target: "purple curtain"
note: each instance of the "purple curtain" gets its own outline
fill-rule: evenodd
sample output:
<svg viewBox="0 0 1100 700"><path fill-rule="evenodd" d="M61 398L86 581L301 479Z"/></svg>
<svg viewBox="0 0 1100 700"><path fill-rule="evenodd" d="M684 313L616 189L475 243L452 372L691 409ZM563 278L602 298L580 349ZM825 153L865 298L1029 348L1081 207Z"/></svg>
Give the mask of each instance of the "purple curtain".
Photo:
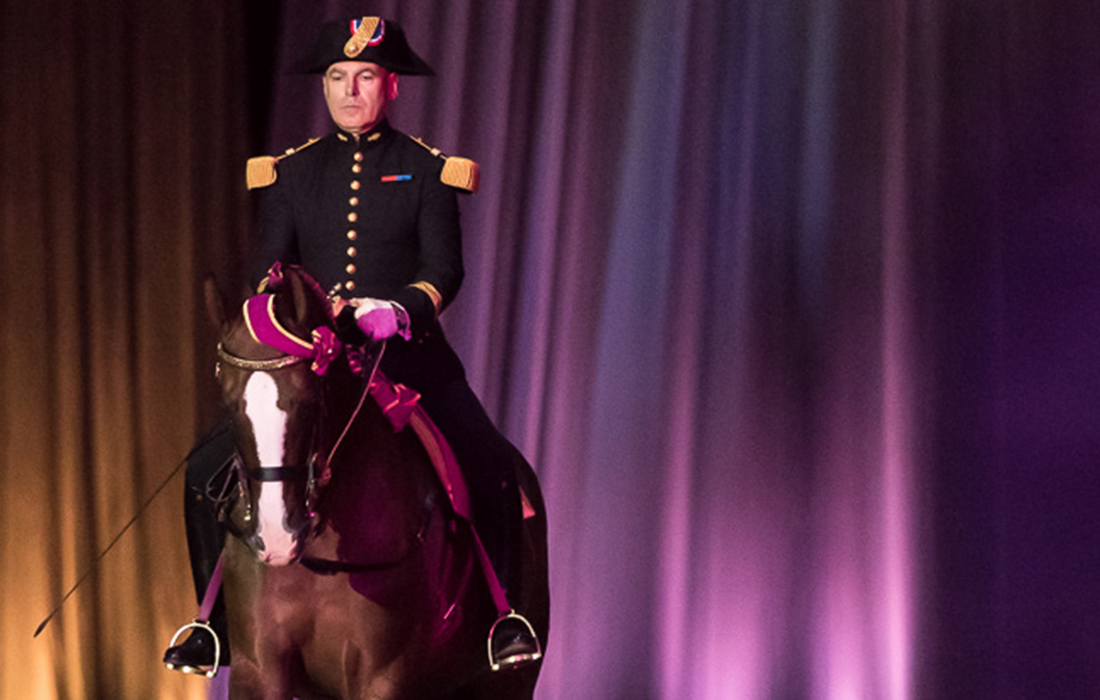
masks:
<svg viewBox="0 0 1100 700"><path fill-rule="evenodd" d="M488 411L538 470L549 505L553 608L550 644L538 695L543 700L1089 697L1100 693L1100 431L1100 283L1100 11L1095 2L844 0L570 0L240 3L227 19L201 2L177 51L188 60L190 119L172 122L178 182L120 176L100 184L132 204L186 183L186 198L172 206L201 218L182 227L186 249L159 258L139 209L115 212L122 222L91 240L145 242L133 265L167 266L175 283L197 298L201 269L231 273L248 238L238 192L211 211L212 189L243 174L243 147L274 154L329 130L318 80L287 71L323 19L374 13L395 18L439 76L402 79L393 124L450 153L482 164L482 191L462 200L468 279L444 322ZM52 384L45 389L72 414L21 440L11 393L22 386L21 362L56 336L24 340L23 290L11 280L27 266L22 237L48 214L87 221L98 199L51 199L48 186L26 189L9 168L4 191L4 504L20 512L28 458L65 484L74 462L46 443L103 411L94 372L58 380L84 386L81 404ZM100 592L42 652L16 650L36 624L3 598L3 668L56 666L52 681L37 684L42 697L97 697L138 654L153 664L165 633L189 604L181 546L172 545L172 582L153 594L132 583L154 557L144 549L99 578L129 586L157 637L136 645L95 632L115 599ZM45 606L81 569L65 517L26 546L10 533L27 518L8 516L1 551L29 561L61 556L34 605ZM180 334L195 384L181 389L198 424L209 405L208 342L195 301L185 330L145 321L132 326L138 340ZM139 52L118 99L157 94L160 54ZM124 467L153 483L138 449L95 461L93 475ZM146 9L119 31L123 48L173 11ZM134 688L158 687L159 697L193 697L200 681L151 681L138 673ZM152 149L158 125L102 107L104 124L131 125ZM118 525L102 506L76 518L105 532ZM80 450L112 444L112 435L78 430ZM208 64L224 68L226 86L204 96ZM6 79L33 67L6 48ZM88 322L102 330L127 309L107 301L108 315ZM163 428L182 450L192 423ZM26 591L5 563L3 591ZM149 367L140 347L120 367ZM59 228L63 251L83 230ZM3 162L20 149L8 131ZM79 489L69 485L60 498L80 504ZM92 66L94 80L111 75L110 65ZM5 127L9 108L19 100L4 87ZM105 349L85 361L115 362ZM62 664L75 645L84 660ZM224 158L210 160L210 134Z"/></svg>
<svg viewBox="0 0 1100 700"><path fill-rule="evenodd" d="M555 609L542 698L980 697L1055 686L1100 688L1089 661L1100 646L1067 630L1096 630L1097 616L1069 617L1093 595L1073 578L1053 600L1040 582L1054 582L1062 552L1097 544L1099 518L1088 508L1100 485L1088 467L1097 454L1094 434L1097 335L1084 320L1096 318L1099 202L1095 173L1100 80L1084 69L1097 55L1095 6L1053 11L1037 3L669 2L383 2L377 11L398 18L440 75L432 81L406 80L394 122L449 151L474 157L484 165L484 190L464 204L470 281L445 322L490 410L537 466L549 499ZM271 146L280 149L326 128L315 80L278 78ZM360 11L356 2L284 9L282 46L296 49L304 26ZM1071 514L1023 520L1037 485ZM1083 555L1093 574L1100 556Z"/></svg>

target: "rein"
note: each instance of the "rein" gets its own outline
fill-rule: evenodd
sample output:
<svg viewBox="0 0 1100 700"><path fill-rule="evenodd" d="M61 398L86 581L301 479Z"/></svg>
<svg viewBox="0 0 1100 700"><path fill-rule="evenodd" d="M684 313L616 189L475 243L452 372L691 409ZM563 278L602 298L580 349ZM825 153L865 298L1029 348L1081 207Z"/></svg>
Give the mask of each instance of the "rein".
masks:
<svg viewBox="0 0 1100 700"><path fill-rule="evenodd" d="M314 476L316 452L306 466L296 465L269 467L245 468L238 458L237 465L248 478L262 482L291 482L303 469L307 469L308 488L307 507L315 517L309 502L315 502L317 490L328 482L328 465L359 415L368 396L387 344L383 340L380 349L374 358L362 393L355 408L329 453L322 478L318 481ZM387 570L402 563L416 549L415 547L398 560L372 564L360 564L309 557L302 557L301 564L318 575L333 575L339 573L358 573ZM289 354L266 360L251 360L234 355L218 343L218 355L221 360L234 367L248 371L273 372L300 364L309 358ZM417 544L424 544L424 532L428 522L426 517L416 535Z"/></svg>
<svg viewBox="0 0 1100 700"><path fill-rule="evenodd" d="M249 372L273 373L311 361L310 369L323 379L331 363L343 353L352 372L366 379L361 396L323 462L320 477L315 476L320 421L316 425L313 449L307 465L289 465L248 468L238 459L237 468L250 480L261 482L289 482L298 478L306 470L307 485L305 506L315 523L318 515L313 509L320 493L330 480L332 460L360 414L368 396L375 395L387 417L397 426L403 425L420 395L402 386L385 392L374 382L387 345L384 339L369 361L369 370L360 349L344 345L329 326L323 324L313 329L308 340L301 338L282 325L275 312L275 295L262 291L279 288L283 282L281 267L275 264L261 288L261 293L246 300L242 309L244 321L253 340L283 353L275 358L255 360L237 356L218 343L217 352L219 360L233 367ZM318 573L352 572L387 569L401 561L366 565L304 557L301 563ZM417 542L423 543L423 530L427 525L426 518L417 535ZM318 286L313 290L323 294Z"/></svg>
<svg viewBox="0 0 1100 700"><path fill-rule="evenodd" d="M219 342L217 348L218 355L221 360L234 367L248 371L270 373L300 364L306 361L308 357L287 354L267 360L251 360L232 354ZM386 341L382 341L380 348L371 365L371 369L364 386L363 392L355 408L330 451L326 460L326 464L330 463L336 451L343 441L359 414L370 391L386 348ZM248 472L258 481L288 481L292 478L290 470L298 470L302 467L262 467Z"/></svg>
<svg viewBox="0 0 1100 700"><path fill-rule="evenodd" d="M309 495L307 499L307 506L312 513L309 503L315 501L317 488L325 485L329 477L327 460L320 481L315 477L316 453L314 452L306 465L287 465L249 468L238 462L238 466L249 479L260 482L289 482L295 480L302 471L306 470ZM266 360L252 360L240 357L231 353L219 341L217 351L220 359L229 365L246 371L271 373L304 363L308 358L289 354ZM341 435L346 434L354 418L354 414ZM329 458L335 451L335 447L330 453Z"/></svg>
<svg viewBox="0 0 1100 700"><path fill-rule="evenodd" d="M296 366L310 360L312 371L323 378L331 362L344 351L344 346L331 329L321 325L311 332L311 341L307 341L288 331L276 317L273 294L259 294L245 301L241 311L252 339L285 354L273 358L258 360L244 358L229 352L220 341L217 347L218 358L229 365L246 371L270 373ZM248 478L261 482L288 482L294 480L303 469L307 470L307 506L312 514L310 503L316 502L318 490L327 484L330 477L329 466L336 452L359 415L368 395L386 346L384 340L374 359L361 396L356 406L327 455L320 478L315 477L316 451L306 465L286 465L271 467L242 468ZM354 364L360 367L362 363L355 359Z"/></svg>
<svg viewBox="0 0 1100 700"><path fill-rule="evenodd" d="M293 480L298 472L304 468L311 469L311 466L303 467L299 465L294 465L290 466L270 467L260 467L252 469L245 469L246 473L250 479L261 482L287 482Z"/></svg>

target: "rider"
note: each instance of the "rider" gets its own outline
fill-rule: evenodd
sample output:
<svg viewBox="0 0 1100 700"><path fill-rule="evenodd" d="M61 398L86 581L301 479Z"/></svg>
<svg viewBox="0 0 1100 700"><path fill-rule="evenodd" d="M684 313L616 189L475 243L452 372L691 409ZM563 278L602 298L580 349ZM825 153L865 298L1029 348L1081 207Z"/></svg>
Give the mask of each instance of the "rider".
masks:
<svg viewBox="0 0 1100 700"><path fill-rule="evenodd" d="M248 170L249 188L260 190L259 239L250 274L258 281L273 262L299 263L336 297L334 310L371 340L390 339L380 368L388 377L421 392L421 403L450 443L463 468L491 562L513 601L519 600L521 503L513 467L524 459L495 427L467 383L463 365L445 338L437 318L456 295L464 275L457 192L476 190L477 165L464 159L450 158L389 126L387 105L398 97L399 75L434 75L432 69L410 48L398 23L388 19L365 17L327 23L300 70L322 75L323 92L336 131L277 157L252 158ZM188 462L185 515L192 568L199 596L203 595L221 550L222 536L209 506L209 483L232 455L232 445L224 431L195 452ZM533 658L538 647L526 619L504 616L492 629L491 643L495 664L513 667ZM164 661L174 668L197 669L213 665L213 644L208 634L198 629L184 642L167 650ZM226 627L220 603L211 621L215 629Z"/></svg>

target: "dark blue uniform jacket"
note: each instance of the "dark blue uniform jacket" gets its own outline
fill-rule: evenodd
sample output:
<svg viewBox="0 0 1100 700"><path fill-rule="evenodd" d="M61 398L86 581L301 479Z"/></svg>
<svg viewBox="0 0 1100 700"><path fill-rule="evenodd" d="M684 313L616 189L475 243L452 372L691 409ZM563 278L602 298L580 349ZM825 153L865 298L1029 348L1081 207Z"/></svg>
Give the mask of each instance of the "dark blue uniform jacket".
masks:
<svg viewBox="0 0 1100 700"><path fill-rule="evenodd" d="M276 182L260 191L259 239L249 276L256 283L274 261L302 265L327 291L337 288L344 298L369 296L398 302L410 313L412 341L390 340L381 369L390 377L427 394L444 383L465 377L462 365L442 334L432 296L411 284L426 283L438 292L438 312L454 299L463 279L461 232L456 190L439 180L444 161L422 145L384 122L358 140L339 131L278 160Z"/></svg>

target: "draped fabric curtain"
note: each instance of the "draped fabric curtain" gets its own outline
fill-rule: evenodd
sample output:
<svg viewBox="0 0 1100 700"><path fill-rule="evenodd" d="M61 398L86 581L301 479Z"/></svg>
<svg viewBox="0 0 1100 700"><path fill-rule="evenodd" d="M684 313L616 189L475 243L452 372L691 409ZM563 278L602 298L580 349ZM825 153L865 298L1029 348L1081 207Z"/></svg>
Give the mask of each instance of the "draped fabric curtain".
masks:
<svg viewBox="0 0 1100 700"><path fill-rule="evenodd" d="M228 275L242 260L249 210L244 194L242 164L247 153L243 9L239 2L3 2L0 29L3 73L0 127L0 233L2 262L0 384L0 478L4 503L0 511L0 694L5 698L205 698L204 685L169 673L159 663L161 648L195 610L182 527L182 477L176 476L37 639L31 639L36 627L168 476L188 450L213 401L213 333L202 309L201 281L207 271Z"/></svg>
<svg viewBox="0 0 1100 700"><path fill-rule="evenodd" d="M280 152L330 128L317 78L288 72L322 20L373 13L396 18L439 76L403 79L392 119L397 127L482 165L482 191L462 200L468 281L443 322L490 414L537 468L548 503L553 623L538 697L544 700L609 699L1082 697L1097 693L1100 455L1097 437L1100 165L1100 19L1095 3L982 2L697 0L326 1L302 3L55 3L3 6L2 237L3 546L1 678L4 697L221 697L224 684L171 676L155 663L165 640L192 609L175 480L36 641L32 629L175 465L212 410L211 335L203 320L200 277L214 270L234 288L248 240L250 206L240 178L247 155Z"/></svg>

